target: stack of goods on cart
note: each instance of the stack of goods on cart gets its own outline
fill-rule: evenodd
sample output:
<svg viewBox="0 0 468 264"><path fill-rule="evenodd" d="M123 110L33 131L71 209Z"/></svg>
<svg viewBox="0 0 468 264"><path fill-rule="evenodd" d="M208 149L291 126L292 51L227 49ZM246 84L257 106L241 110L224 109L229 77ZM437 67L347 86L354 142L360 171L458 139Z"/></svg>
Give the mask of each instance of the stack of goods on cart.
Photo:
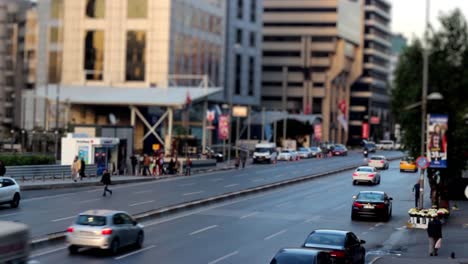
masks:
<svg viewBox="0 0 468 264"><path fill-rule="evenodd" d="M441 219L443 223L450 216L450 212L448 209L444 208L438 208L440 209L435 208L425 209L411 208L408 212L408 213L412 219L416 220L418 223L422 221L425 222L430 219L437 217L435 216L440 216L440 220ZM426 219L426 221L424 220L422 219Z"/></svg>

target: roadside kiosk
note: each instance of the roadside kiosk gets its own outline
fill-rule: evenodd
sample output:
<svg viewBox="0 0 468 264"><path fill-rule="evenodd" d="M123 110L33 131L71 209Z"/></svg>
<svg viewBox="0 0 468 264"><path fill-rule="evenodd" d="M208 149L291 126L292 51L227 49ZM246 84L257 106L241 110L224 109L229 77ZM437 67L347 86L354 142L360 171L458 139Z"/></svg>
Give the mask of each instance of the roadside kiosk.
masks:
<svg viewBox="0 0 468 264"><path fill-rule="evenodd" d="M71 165L75 157L84 158L85 164L97 164L97 175L101 175L104 169L112 171L117 169L119 165L118 162L118 150L119 140L118 138L90 137L84 134L78 134L68 133L66 137L62 138L62 154L61 165Z"/></svg>

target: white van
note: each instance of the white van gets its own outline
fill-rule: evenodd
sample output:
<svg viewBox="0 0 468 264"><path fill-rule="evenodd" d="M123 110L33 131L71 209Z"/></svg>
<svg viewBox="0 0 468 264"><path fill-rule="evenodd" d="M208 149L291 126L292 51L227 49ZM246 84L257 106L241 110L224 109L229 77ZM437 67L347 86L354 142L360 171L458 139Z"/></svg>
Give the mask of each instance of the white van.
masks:
<svg viewBox="0 0 468 264"><path fill-rule="evenodd" d="M377 148L383 150L393 150L395 148L395 144L394 141L390 140L382 140L378 142L380 143L378 145L377 143Z"/></svg>
<svg viewBox="0 0 468 264"><path fill-rule="evenodd" d="M260 143L255 145L255 149L253 155L253 163L259 163L266 162L271 163L277 159L277 155L278 155L275 143Z"/></svg>

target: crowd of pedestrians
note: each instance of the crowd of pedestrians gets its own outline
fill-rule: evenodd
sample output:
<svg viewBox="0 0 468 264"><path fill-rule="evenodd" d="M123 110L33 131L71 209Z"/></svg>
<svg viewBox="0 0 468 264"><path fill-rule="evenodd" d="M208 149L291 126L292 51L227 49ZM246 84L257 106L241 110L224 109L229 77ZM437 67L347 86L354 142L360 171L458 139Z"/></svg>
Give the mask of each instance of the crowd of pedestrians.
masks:
<svg viewBox="0 0 468 264"><path fill-rule="evenodd" d="M163 153L158 153L152 156L146 154L140 155L132 155L130 158L131 167L131 171L132 175L152 176L171 175L177 175L184 174L188 176L191 174L192 162L189 156L183 161L179 160L178 156L171 157L169 161L165 160ZM186 170L182 171L184 166Z"/></svg>

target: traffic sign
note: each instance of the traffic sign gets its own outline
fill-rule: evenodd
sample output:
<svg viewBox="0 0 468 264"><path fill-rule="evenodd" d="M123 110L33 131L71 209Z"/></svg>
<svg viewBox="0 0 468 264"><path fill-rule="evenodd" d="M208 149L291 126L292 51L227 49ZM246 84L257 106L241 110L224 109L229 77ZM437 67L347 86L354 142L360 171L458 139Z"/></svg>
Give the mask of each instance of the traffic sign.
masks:
<svg viewBox="0 0 468 264"><path fill-rule="evenodd" d="M422 169L426 169L429 165L430 162L429 161L426 157L422 156L421 156L417 158L416 163L418 168Z"/></svg>

